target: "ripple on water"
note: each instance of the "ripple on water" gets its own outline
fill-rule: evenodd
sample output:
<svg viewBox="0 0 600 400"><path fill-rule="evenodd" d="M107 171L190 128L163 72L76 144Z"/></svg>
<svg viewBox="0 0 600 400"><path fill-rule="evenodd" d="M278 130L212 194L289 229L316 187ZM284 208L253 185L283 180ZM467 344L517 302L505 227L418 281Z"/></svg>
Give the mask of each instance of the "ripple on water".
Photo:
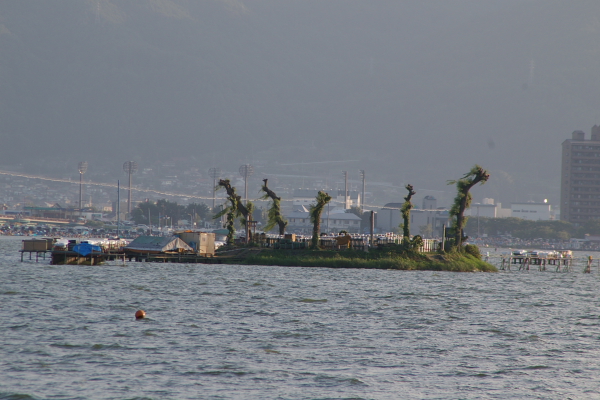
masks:
<svg viewBox="0 0 600 400"><path fill-rule="evenodd" d="M600 369L598 350L600 312L593 300L600 280L597 275L529 271L492 274L468 274L245 266L130 263L125 267L118 265L65 267L31 263L25 265L10 257L0 261L0 318L3 327L0 351L1 398L98 398L199 398L282 398L390 399L453 398L528 399L598 398L597 374ZM141 307L153 318L135 321L132 314ZM0 237L0 253L8 249ZM18 258L19 240L13 254Z"/></svg>

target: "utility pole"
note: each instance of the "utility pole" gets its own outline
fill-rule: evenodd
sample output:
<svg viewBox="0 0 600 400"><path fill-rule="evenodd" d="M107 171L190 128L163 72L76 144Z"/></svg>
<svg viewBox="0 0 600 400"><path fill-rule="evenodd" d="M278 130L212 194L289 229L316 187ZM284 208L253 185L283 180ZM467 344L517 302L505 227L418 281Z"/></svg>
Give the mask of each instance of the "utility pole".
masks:
<svg viewBox="0 0 600 400"><path fill-rule="evenodd" d="M119 230L120 228L120 182L118 179L117 190L117 238L121 237L120 236Z"/></svg>
<svg viewBox="0 0 600 400"><path fill-rule="evenodd" d="M480 229L479 220L479 204L477 204L477 238L481 237L480 236L480 231L479 227Z"/></svg>
<svg viewBox="0 0 600 400"><path fill-rule="evenodd" d="M132 198L131 200L132 188L132 177L131 179L132 174L136 172L138 167L136 162L132 161L127 161L123 164L123 168L124 172L128 173L129 177L128 203L128 211L127 218L131 218L131 206Z"/></svg>
<svg viewBox="0 0 600 400"><path fill-rule="evenodd" d="M348 195L348 175L347 171L341 171L343 172L345 181L344 198L345 209L347 210L349 208Z"/></svg>
<svg viewBox="0 0 600 400"><path fill-rule="evenodd" d="M248 178L252 175L254 171L254 167L253 166L249 164L245 164L245 165L240 166L239 171L240 175L244 178L245 188L245 196L244 196L246 206L248 203L247 188L247 184Z"/></svg>
<svg viewBox="0 0 600 400"><path fill-rule="evenodd" d="M360 170L360 172L362 179L362 193L360 207L361 215L361 217L364 211L365 191L365 183L366 179L365 170Z"/></svg>
<svg viewBox="0 0 600 400"><path fill-rule="evenodd" d="M78 163L78 170L80 175L79 192L79 205L80 217L82 214L82 194L83 176L86 172L87 171L88 163L84 161Z"/></svg>
<svg viewBox="0 0 600 400"><path fill-rule="evenodd" d="M374 225L375 215L373 210L371 210L370 217L370 246L373 247L374 245Z"/></svg>
<svg viewBox="0 0 600 400"><path fill-rule="evenodd" d="M217 180L220 176L221 172L219 168L214 167L209 169L209 174L213 179L213 200L212 209L214 213L216 198L216 182Z"/></svg>

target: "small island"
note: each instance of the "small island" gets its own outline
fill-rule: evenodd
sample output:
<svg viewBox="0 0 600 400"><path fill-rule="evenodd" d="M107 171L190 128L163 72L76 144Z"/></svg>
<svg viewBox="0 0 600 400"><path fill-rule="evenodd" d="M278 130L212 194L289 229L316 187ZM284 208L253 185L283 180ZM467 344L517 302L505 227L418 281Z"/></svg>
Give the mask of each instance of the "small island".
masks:
<svg viewBox="0 0 600 400"><path fill-rule="evenodd" d="M351 268L401 270L420 270L466 272L497 272L497 268L481 259L478 248L473 245L467 245L468 248L473 247L469 252L425 253L404 251L399 245L378 249L367 251L348 249L343 251L302 249L298 250L277 250L248 252L246 257L234 260L236 264L331 268Z"/></svg>
<svg viewBox="0 0 600 400"><path fill-rule="evenodd" d="M229 206L214 217L227 216L227 245L222 254L229 251L230 259L226 262L251 265L267 265L336 268L357 268L403 270L421 270L471 272L496 272L497 268L482 260L478 246L465 244L463 230L466 220L464 213L471 203L470 189L475 185L485 183L489 178L488 172L476 164L471 170L460 179L447 182L457 186L457 194L450 212L454 219L454 225L450 231L450 238L445 230L443 240L427 250L423 239L418 235L410 236L410 212L413 206L411 200L416 193L412 185L406 185L407 195L401 209L403 221L401 225L402 235L401 240L383 244L374 242L371 222L371 238L359 248L353 245L352 237L343 231L337 239L337 249L333 249L329 246L324 246L321 237L321 215L325 207L332 199L328 193L319 191L314 202L310 207L310 219L313 224L313 233L310 241L296 242L295 235L285 235L286 222L281 215L280 199L268 186L268 179L263 179L264 200L269 199L273 202L268 212L269 221L265 227L265 232L278 226L280 238L289 236L289 242L269 243L267 250L257 243L265 242L253 237L249 228L252 224L252 203L248 202L244 205L241 198L231 185L229 180L221 179L217 187L226 189ZM246 237L250 246L243 249L234 249L235 218L241 218L246 229ZM260 246L252 251L251 244ZM280 246L289 243L291 246Z"/></svg>

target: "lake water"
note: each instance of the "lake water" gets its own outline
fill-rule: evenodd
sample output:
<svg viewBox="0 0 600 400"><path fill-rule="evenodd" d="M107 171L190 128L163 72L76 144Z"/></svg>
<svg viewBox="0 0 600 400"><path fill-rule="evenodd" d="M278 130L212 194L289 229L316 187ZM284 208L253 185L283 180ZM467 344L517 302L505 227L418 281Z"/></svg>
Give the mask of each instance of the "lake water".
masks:
<svg viewBox="0 0 600 400"><path fill-rule="evenodd" d="M100 266L52 266L48 261L20 262L21 238L0 238L0 399L500 399L600 399L600 276L596 268L592 274L583 274L579 267L568 273L545 272L455 273L184 264L116 263ZM135 310L145 309L148 319L134 320Z"/></svg>

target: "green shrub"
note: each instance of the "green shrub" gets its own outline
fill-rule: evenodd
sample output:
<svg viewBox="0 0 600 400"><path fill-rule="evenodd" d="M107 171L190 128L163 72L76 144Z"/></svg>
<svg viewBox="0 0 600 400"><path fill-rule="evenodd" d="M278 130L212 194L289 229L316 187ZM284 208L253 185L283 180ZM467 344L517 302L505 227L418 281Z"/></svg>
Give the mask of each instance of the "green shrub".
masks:
<svg viewBox="0 0 600 400"><path fill-rule="evenodd" d="M471 255L479 259L481 259L481 254L478 246L473 244L468 244L464 246L464 249L466 253Z"/></svg>

